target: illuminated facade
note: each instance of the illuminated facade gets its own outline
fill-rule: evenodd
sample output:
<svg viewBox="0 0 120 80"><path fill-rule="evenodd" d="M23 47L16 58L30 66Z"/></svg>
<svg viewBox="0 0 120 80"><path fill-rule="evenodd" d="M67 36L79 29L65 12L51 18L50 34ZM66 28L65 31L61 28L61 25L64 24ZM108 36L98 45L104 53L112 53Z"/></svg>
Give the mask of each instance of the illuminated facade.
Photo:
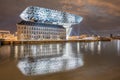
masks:
<svg viewBox="0 0 120 80"><path fill-rule="evenodd" d="M4 39L6 41L16 41L17 39L17 37L15 35L10 33L10 31L6 30L0 30L0 39Z"/></svg>
<svg viewBox="0 0 120 80"><path fill-rule="evenodd" d="M10 35L10 31L2 30L0 30L0 39L5 39L6 37Z"/></svg>
<svg viewBox="0 0 120 80"><path fill-rule="evenodd" d="M21 22L17 24L17 28L18 40L49 40L47 39L53 40L66 39L66 29L60 25L50 24L39 23L35 22L25 21L21 21Z"/></svg>
<svg viewBox="0 0 120 80"><path fill-rule="evenodd" d="M72 14L68 13L55 10L53 10L45 8L34 6L29 6L31 7L27 7L20 15L21 19L25 21L34 22L46 24L58 25L62 25L66 30L66 38L67 40L69 36L72 30L72 29L71 25L78 24L84 19L80 16L79 16Z"/></svg>

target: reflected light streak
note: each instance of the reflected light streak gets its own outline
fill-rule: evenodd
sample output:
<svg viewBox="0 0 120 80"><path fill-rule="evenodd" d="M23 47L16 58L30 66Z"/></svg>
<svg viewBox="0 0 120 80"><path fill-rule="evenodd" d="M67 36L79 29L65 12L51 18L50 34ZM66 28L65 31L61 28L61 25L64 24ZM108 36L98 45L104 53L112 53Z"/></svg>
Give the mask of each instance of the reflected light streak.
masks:
<svg viewBox="0 0 120 80"><path fill-rule="evenodd" d="M120 40L118 40L117 43L117 48L118 56L120 56Z"/></svg>
<svg viewBox="0 0 120 80"><path fill-rule="evenodd" d="M80 45L78 41L77 43L77 51L79 54L80 50Z"/></svg>
<svg viewBox="0 0 120 80"><path fill-rule="evenodd" d="M98 46L98 52L100 55L101 49L101 41L99 41L98 44L97 48Z"/></svg>
<svg viewBox="0 0 120 80"><path fill-rule="evenodd" d="M63 54L64 52L63 58L71 58L73 53L72 50L71 44L70 43L66 43L64 50Z"/></svg>
<svg viewBox="0 0 120 80"><path fill-rule="evenodd" d="M94 42L91 42L90 45L90 50L92 51L92 55L94 51Z"/></svg>
<svg viewBox="0 0 120 80"><path fill-rule="evenodd" d="M15 46L15 58L19 57L18 56L18 46Z"/></svg>

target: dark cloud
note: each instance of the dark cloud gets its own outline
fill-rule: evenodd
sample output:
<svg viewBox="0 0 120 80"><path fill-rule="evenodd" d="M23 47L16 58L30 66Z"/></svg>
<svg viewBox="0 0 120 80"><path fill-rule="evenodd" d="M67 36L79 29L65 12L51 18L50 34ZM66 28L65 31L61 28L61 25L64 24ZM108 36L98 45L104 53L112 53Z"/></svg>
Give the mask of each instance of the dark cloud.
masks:
<svg viewBox="0 0 120 80"><path fill-rule="evenodd" d="M79 32L84 33L90 33L99 32L105 30L105 31L110 30L120 30L120 4L119 6L120 0L0 0L0 29L4 29L8 30L10 29L13 33L16 29L16 23L20 21L21 20L19 16L19 15L26 7L31 6L36 6L48 8L53 9L64 11L76 14L84 17L84 19L82 23L78 25L75 26L74 29L76 33L73 31L73 35L74 34L79 34Z"/></svg>

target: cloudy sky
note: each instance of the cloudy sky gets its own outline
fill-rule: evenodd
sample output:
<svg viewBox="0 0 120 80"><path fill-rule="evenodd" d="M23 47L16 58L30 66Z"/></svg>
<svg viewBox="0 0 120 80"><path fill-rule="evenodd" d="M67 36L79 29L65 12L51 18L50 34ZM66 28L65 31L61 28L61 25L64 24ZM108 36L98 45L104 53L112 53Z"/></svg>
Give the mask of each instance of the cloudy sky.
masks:
<svg viewBox="0 0 120 80"><path fill-rule="evenodd" d="M74 28L72 34L76 34L78 35L80 33L91 33L95 34L96 33L113 32L113 33L116 32L120 33L120 4L119 6L120 0L0 0L0 29L9 30L11 30L13 33L16 29L16 23L20 22L21 20L19 16L20 14L26 7L31 6L36 6L48 8L58 10L67 12L76 14L81 16L85 19L78 25L74 25Z"/></svg>

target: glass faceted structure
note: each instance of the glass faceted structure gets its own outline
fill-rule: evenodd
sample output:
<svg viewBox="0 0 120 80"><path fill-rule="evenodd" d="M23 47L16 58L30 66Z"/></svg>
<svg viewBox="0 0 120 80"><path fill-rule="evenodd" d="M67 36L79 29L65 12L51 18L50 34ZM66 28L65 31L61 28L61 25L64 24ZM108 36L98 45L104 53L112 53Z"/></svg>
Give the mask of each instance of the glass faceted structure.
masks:
<svg viewBox="0 0 120 80"><path fill-rule="evenodd" d="M53 23L60 24L79 24L81 22L82 18L82 17L72 14L68 13L55 10L48 9L35 6L31 6L29 7L28 7L22 12L20 16L23 20L28 21L33 21L45 23L50 23L55 24Z"/></svg>
<svg viewBox="0 0 120 80"><path fill-rule="evenodd" d="M65 35L67 40L68 38L69 37L72 30L72 29L71 25L78 24L84 19L80 16L79 16L72 14L60 11L54 10L49 9L35 6L30 6L26 8L20 15L20 16L22 20L27 22L28 23L32 23L30 22L35 23L39 23L51 25L52 23L52 25L56 25L60 26L59 25L64 27L66 31L66 34ZM23 25L16 25L19 27L23 26ZM24 27L25 26L27 25L24 25Z"/></svg>

